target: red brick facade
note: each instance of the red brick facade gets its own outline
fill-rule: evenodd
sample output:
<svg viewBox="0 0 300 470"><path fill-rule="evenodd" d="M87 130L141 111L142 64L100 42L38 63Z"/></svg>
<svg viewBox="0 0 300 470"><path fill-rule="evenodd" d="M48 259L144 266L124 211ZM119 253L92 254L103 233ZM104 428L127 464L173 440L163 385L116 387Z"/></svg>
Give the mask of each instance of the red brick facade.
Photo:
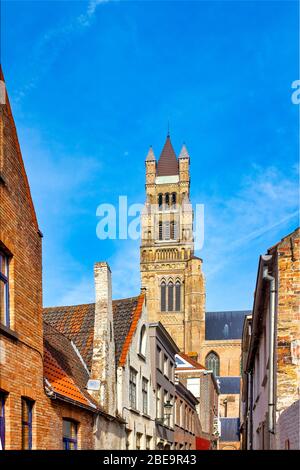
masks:
<svg viewBox="0 0 300 470"><path fill-rule="evenodd" d="M31 440L33 449L61 449L63 444L62 436L63 416L78 421L78 448L93 448L93 412L68 403L64 403L57 398L52 400L46 395L44 387L43 364L44 355L43 346L42 293L42 236L39 230L18 141L16 130L7 95L6 104L1 104L0 127L0 253L8 260L9 268L8 276L9 296L4 298L3 281L0 292L2 304L8 300L7 311L2 310L0 328L0 389L2 400L1 404L4 409L4 419L1 425L1 437L5 435L5 449L22 449L22 422L21 401L23 397L32 402L32 423Z"/></svg>

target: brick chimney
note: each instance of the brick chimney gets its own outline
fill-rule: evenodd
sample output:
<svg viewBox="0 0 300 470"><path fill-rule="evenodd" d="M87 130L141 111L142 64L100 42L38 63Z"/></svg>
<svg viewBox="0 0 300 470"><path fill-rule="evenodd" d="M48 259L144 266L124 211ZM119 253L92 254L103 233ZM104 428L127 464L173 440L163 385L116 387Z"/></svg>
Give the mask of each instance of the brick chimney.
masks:
<svg viewBox="0 0 300 470"><path fill-rule="evenodd" d="M116 412L116 386L115 363L115 348L113 328L112 296L111 273L109 265L105 262L97 262L94 267L95 291L95 311L94 334L93 350L91 375L88 387L89 391L105 412L115 416Z"/></svg>

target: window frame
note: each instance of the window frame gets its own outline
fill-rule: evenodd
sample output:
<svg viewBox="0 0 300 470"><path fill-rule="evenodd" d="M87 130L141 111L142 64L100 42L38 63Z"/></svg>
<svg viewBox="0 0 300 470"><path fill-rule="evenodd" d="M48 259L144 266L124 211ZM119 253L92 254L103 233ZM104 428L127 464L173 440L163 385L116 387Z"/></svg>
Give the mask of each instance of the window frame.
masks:
<svg viewBox="0 0 300 470"><path fill-rule="evenodd" d="M143 377L142 378L142 408L143 414L148 415L149 408L148 405L148 396L149 382L147 378Z"/></svg>
<svg viewBox="0 0 300 470"><path fill-rule="evenodd" d="M6 393L1 390L0 391L0 440L1 446L0 450L5 450L5 430L6 432L5 423L5 406L7 397L7 393Z"/></svg>
<svg viewBox="0 0 300 470"><path fill-rule="evenodd" d="M167 285L164 279L161 283L160 286L160 292L161 296L160 303L161 312L166 312L167 310Z"/></svg>
<svg viewBox="0 0 300 470"><path fill-rule="evenodd" d="M68 418L63 418L63 450L77 450L78 448L78 422L75 421L75 420ZM67 422L71 424L71 426L74 426L75 428L75 438L65 436L64 431L64 423ZM70 448L70 444L74 444L74 449L72 449Z"/></svg>
<svg viewBox="0 0 300 470"><path fill-rule="evenodd" d="M32 435L33 413L34 401L26 397L21 397L21 414L22 436L22 450L32 450ZM28 429L28 442L27 446L29 447L24 447L24 442L25 432L24 432L27 427ZM28 420L25 421L23 418L23 403L26 408L28 415Z"/></svg>
<svg viewBox="0 0 300 470"><path fill-rule="evenodd" d="M220 376L220 358L218 354L214 351L210 351L207 355L205 359L206 368L209 370L212 370L216 378ZM211 363L212 360L214 360L216 365L216 367L212 366Z"/></svg>
<svg viewBox="0 0 300 470"><path fill-rule="evenodd" d="M3 291L4 293L3 300L0 296L0 302L3 303L2 307L4 307L3 322L1 317L0 319L0 323L7 327L10 327L10 316L9 287L9 271L10 257L0 248L0 283L3 284ZM4 261L4 269L2 269L2 264Z"/></svg>
<svg viewBox="0 0 300 470"><path fill-rule="evenodd" d="M137 409L137 371L132 367L130 367L129 376L129 399L130 407L135 410Z"/></svg>

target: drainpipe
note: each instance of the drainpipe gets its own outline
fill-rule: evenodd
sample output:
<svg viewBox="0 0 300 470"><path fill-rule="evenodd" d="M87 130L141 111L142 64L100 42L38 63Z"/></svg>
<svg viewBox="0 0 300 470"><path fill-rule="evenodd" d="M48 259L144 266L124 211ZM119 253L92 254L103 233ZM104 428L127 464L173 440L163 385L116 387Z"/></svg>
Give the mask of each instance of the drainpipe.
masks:
<svg viewBox="0 0 300 470"><path fill-rule="evenodd" d="M274 409L275 405L274 400L274 341L275 319L275 277L271 276L268 271L268 266L263 266L263 279L270 283L269 313L269 370L268 393L268 429L270 433L274 434Z"/></svg>
<svg viewBox="0 0 300 470"><path fill-rule="evenodd" d="M253 370L252 370L248 373L249 387L250 401L250 405L249 427L249 450L253 450Z"/></svg>

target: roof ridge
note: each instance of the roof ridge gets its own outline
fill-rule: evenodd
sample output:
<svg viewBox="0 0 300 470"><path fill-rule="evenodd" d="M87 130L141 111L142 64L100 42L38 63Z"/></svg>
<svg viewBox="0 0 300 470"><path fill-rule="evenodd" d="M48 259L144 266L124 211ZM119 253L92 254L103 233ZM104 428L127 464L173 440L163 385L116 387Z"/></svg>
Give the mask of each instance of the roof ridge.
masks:
<svg viewBox="0 0 300 470"><path fill-rule="evenodd" d="M48 307L43 307L43 312L47 311L45 310L56 309L63 309L79 307L95 305L95 302L89 302L91 303L87 303L72 305L60 305Z"/></svg>

